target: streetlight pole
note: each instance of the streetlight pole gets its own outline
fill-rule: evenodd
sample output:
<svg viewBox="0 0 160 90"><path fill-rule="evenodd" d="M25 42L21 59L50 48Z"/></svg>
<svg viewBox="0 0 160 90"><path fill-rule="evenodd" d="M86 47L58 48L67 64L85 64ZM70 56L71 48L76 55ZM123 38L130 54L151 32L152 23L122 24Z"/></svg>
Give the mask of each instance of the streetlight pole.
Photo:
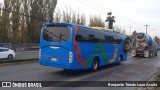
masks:
<svg viewBox="0 0 160 90"><path fill-rule="evenodd" d="M147 27L150 25L144 25L146 28L146 35L147 33Z"/></svg>

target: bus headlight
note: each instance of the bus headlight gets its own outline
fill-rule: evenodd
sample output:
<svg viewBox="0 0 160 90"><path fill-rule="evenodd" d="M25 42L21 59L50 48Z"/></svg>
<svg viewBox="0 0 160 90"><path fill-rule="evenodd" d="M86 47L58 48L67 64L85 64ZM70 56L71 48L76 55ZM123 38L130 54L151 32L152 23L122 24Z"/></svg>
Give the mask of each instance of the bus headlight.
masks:
<svg viewBox="0 0 160 90"><path fill-rule="evenodd" d="M73 61L73 53L71 52L69 52L69 63L72 63Z"/></svg>

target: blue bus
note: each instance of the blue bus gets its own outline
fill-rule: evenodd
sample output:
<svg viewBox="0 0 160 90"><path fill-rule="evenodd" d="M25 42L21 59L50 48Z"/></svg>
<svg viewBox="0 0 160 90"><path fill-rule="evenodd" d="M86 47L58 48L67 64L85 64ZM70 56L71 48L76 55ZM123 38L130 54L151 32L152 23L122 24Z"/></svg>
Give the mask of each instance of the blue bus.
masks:
<svg viewBox="0 0 160 90"><path fill-rule="evenodd" d="M101 66L116 63L120 63L127 60L127 53L125 49L125 40L126 36L116 32L114 32L110 30L99 30L88 27L73 24L63 23L47 23L42 26L41 34L40 39L40 50L39 63L44 66L49 66L66 69L72 70L83 69L91 69L95 71Z"/></svg>

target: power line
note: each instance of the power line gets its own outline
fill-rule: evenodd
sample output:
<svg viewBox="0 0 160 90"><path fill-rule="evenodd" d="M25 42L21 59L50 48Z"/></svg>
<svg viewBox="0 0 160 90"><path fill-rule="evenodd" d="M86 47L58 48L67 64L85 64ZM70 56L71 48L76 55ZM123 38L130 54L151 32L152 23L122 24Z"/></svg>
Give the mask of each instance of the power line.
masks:
<svg viewBox="0 0 160 90"><path fill-rule="evenodd" d="M95 5L98 5L103 6L101 8L111 11L113 10L107 8L102 5L100 5L100 4L95 2L91 0L88 1L89 0L85 0L87 1Z"/></svg>
<svg viewBox="0 0 160 90"><path fill-rule="evenodd" d="M120 13L116 12L115 11L111 10L98 3L94 2L93 0L88 1L86 0L86 2L88 2L87 4L89 3L89 4L92 4L93 6L96 6L97 8L100 8L101 11L102 11L103 13L106 13L107 11L111 11L114 12L116 15L124 17L123 19L126 19L130 21L135 22L135 24L140 25L136 23L140 23L140 22L134 21L134 20L125 16L120 14ZM102 6L100 7L100 6ZM79 0L80 1L80 0ZM84 3L84 2L83 2ZM86 4L86 3L85 3ZM88 5L87 6L88 6ZM95 8L95 7L94 7ZM102 10L103 10L103 11ZM142 24L142 23L141 23Z"/></svg>
<svg viewBox="0 0 160 90"><path fill-rule="evenodd" d="M78 0L78 1L86 6L96 9L96 10L101 12L105 14L107 13L103 11L103 9L96 8L93 6L91 6L91 5L80 0Z"/></svg>
<svg viewBox="0 0 160 90"><path fill-rule="evenodd" d="M106 12L107 11L111 11L115 13L117 13L112 10L105 7L104 6L97 3L91 0L87 1L89 0L86 0L87 2L97 7ZM100 6L101 6L101 7L100 8Z"/></svg>
<svg viewBox="0 0 160 90"><path fill-rule="evenodd" d="M104 7L103 5L101 5L90 0L88 1L88 0L85 1L93 5L93 6L96 6L98 8L103 11L104 14L105 13L106 14L107 12L114 12L116 15L120 15L119 13L113 11L113 10L108 9L108 8ZM125 17L126 20L126 17L124 16L123 17ZM101 8L100 6L102 6ZM122 15L121 16L122 16ZM123 19L124 19L124 18Z"/></svg>
<svg viewBox="0 0 160 90"><path fill-rule="evenodd" d="M131 19L123 15L121 15L120 13L114 11L104 6L102 4L99 4L99 3L95 2L93 0L88 1L89 2L101 8L105 9L105 10L108 10L114 12L116 14L120 16L130 19ZM87 0L86 1L87 1ZM101 6L101 7L100 6Z"/></svg>
<svg viewBox="0 0 160 90"><path fill-rule="evenodd" d="M115 13L116 15L120 16L122 16L118 18L120 18L123 20L124 19L129 20L127 21L122 21L126 23L126 24L131 23L129 24L140 25L142 24L143 26L143 23L136 21L123 15L122 15L119 13L109 9L103 6L102 4L96 3L92 0L86 0L85 5L87 1L88 3L86 4L92 4L90 5L86 5L90 7L92 5L93 5L95 9L95 5L97 10L98 7L100 9L102 13L106 13L107 11L111 11ZM132 26L130 26L130 33L131 35L131 30ZM132 23L129 22L130 20L131 22ZM146 32L147 34L147 29ZM123 17L122 19L121 17L122 17ZM84 3L84 2L83 1L83 3ZM128 22L128 23L127 23L127 22Z"/></svg>

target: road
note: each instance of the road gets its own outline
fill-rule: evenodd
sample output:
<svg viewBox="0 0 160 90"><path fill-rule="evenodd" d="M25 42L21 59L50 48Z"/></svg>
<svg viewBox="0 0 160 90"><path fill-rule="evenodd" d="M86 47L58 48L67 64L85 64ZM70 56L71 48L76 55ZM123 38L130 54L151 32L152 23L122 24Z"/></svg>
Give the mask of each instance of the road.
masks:
<svg viewBox="0 0 160 90"><path fill-rule="evenodd" d="M149 79L154 73L159 72L160 72L160 55L156 56L158 57L145 58L141 57L128 57L128 61L124 62L120 65L111 65L101 68L99 71L95 72L91 72L87 70L73 71L65 71L62 69L51 67L46 67L42 66L37 63L32 63L16 65L12 65L0 66L0 81L144 81ZM75 90L95 90L99 89L104 90L133 90L137 88L126 88L128 87L122 88L117 88L97 87L92 88L86 87L76 87L72 88L67 87L67 89ZM38 90L40 89L43 90L51 90L55 89L62 90L66 90L66 88L64 87L48 87L44 88L33 88ZM13 88L16 90L17 90L17 88Z"/></svg>

